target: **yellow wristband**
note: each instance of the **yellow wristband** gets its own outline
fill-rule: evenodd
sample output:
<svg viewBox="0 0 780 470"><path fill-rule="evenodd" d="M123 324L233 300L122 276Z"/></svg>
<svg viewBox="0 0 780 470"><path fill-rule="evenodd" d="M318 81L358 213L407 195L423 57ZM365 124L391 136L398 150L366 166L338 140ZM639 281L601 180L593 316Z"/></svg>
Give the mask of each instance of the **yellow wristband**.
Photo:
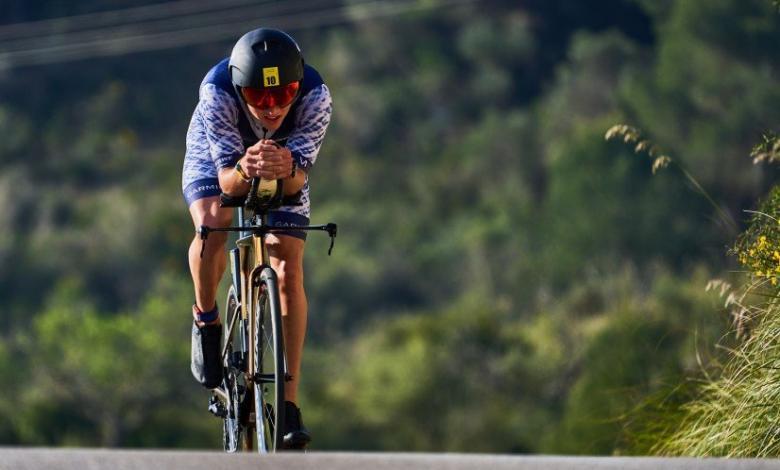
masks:
<svg viewBox="0 0 780 470"><path fill-rule="evenodd" d="M246 173L241 166L239 162L237 162L234 168L241 178L243 180L246 182L250 182L252 180L251 179Z"/></svg>

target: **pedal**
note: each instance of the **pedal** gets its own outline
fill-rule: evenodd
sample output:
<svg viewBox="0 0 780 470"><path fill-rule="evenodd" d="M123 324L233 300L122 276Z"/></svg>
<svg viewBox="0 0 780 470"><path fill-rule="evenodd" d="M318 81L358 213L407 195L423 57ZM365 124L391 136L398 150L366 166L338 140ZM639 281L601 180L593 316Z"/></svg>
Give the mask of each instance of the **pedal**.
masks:
<svg viewBox="0 0 780 470"><path fill-rule="evenodd" d="M216 396L212 395L209 400L208 405L208 411L215 416L223 419L227 417L227 410L221 400L219 400Z"/></svg>

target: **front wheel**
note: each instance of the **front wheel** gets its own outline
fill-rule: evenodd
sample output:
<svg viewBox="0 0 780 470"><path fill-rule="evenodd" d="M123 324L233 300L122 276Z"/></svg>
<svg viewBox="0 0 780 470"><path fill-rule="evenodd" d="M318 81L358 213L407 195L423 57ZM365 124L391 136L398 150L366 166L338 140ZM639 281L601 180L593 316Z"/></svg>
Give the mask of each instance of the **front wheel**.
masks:
<svg viewBox="0 0 780 470"><path fill-rule="evenodd" d="M273 452L282 448L284 432L285 409L284 405L285 365L281 310L277 278L275 272L270 268L264 268L260 275L260 287L254 321L254 393L256 424L257 448L260 453Z"/></svg>

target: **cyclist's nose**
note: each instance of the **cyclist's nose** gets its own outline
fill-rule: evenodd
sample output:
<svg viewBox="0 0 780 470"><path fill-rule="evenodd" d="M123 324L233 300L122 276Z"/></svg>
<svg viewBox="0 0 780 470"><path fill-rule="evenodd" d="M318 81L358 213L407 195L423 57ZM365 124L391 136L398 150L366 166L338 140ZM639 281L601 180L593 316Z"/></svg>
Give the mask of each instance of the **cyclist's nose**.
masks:
<svg viewBox="0 0 780 470"><path fill-rule="evenodd" d="M275 105L274 106L262 109L263 115L270 117L275 117L281 114L281 109L279 106Z"/></svg>

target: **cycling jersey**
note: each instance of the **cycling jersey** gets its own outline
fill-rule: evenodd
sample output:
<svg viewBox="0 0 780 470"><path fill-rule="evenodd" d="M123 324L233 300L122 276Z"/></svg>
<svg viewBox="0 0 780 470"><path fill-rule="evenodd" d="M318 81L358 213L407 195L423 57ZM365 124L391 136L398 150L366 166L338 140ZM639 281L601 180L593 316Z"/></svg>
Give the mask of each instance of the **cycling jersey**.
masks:
<svg viewBox="0 0 780 470"><path fill-rule="evenodd" d="M246 148L258 142L262 137L252 126L253 117L244 111L231 81L226 57L209 71L200 85L199 98L188 129L182 180L183 195L188 206L195 200L221 194L217 176L219 170L233 166L244 155ZM319 74L313 67L306 65L298 99L294 103L279 128L266 136L289 149L297 166L308 172L315 162L329 123L332 110L330 93ZM283 206L268 218L280 221L279 226L285 223L307 223L310 212L308 174L299 199L300 205Z"/></svg>

